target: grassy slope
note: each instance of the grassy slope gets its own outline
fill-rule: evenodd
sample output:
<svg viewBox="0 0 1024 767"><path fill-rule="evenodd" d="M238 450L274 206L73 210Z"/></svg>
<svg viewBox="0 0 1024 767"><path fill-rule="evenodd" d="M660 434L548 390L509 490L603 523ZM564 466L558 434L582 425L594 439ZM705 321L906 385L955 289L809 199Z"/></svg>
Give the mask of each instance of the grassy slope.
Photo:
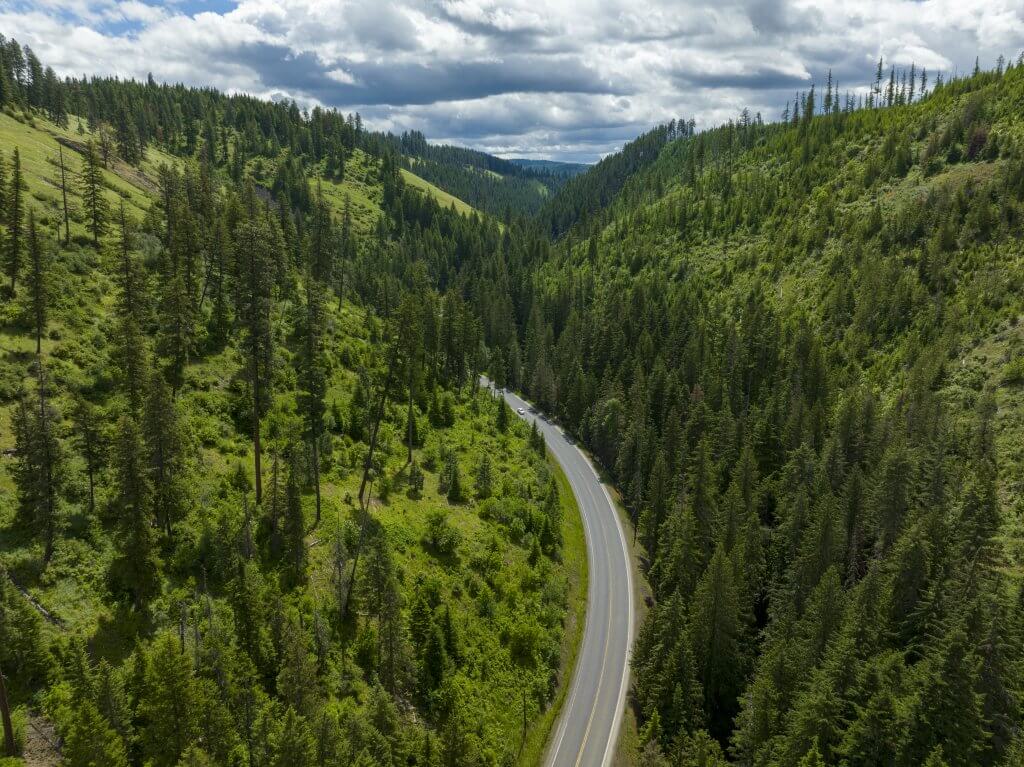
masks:
<svg viewBox="0 0 1024 767"><path fill-rule="evenodd" d="M380 446L395 487L387 502L375 502L374 515L390 541L408 609L412 586L421 578L438 582L464 633L463 640L482 664L465 672L471 676L482 741L497 755L517 746L522 712L507 700L518 700L518 679L502 643L503 628L525 598L547 605L555 617L568 613L561 654L565 668L570 668L581 631L586 592L586 560L576 503L563 485L565 560L546 565L540 580L526 562L528 551L501 521L480 517L476 501L453 506L437 491L439 465L427 471L424 497L414 501L405 495L405 449L393 426L384 426ZM91 637L95 652L115 660L126 656L141 625L105 601L105 574L114 553L107 534L82 512L80 461L72 461L72 483L79 491L67 506L68 527L49 570L40 575L38 545L10 529L16 502L11 474L12 455L0 454L0 560L70 632ZM54 260L61 289L43 348L57 391L66 392L102 367L105 331L112 320L113 286L105 271L105 259L83 244L89 240L77 195L73 195L72 247ZM232 348L205 357L190 366L181 400L194 450L193 483L199 506L189 526L200 527L224 480L237 464L251 465L249 438L231 423L231 381L239 362ZM471 493L475 468L485 450L494 462L496 496L534 495L542 485L526 442L526 428L517 422L507 436L495 433L493 411L482 394L457 404L455 427L431 430L419 460L427 465L443 443L458 454L465 488ZM40 222L51 229L60 218L59 170L48 161L56 155L58 134L79 142L74 119L68 132L37 118L31 125L0 114L0 148L19 147L28 188ZM337 437L331 469L324 473L324 522L311 539L311 594L326 599L334 538L355 516L360 446L345 435ZM375 341L362 311L348 304L332 314L330 347L335 358L327 401L345 412L356 380L355 366L372 354ZM12 323L19 311L11 302L0 319L0 452L12 449L11 405L18 386L27 376L35 347L28 332ZM349 198L357 231L369 231L379 211L380 194L364 154L354 155L343 184L324 183L325 193L339 213ZM105 173L111 203L124 199L129 215L140 219L148 208L147 183L160 163L175 160L151 149L142 168L143 177ZM422 544L428 513L441 509L463 540L455 558L439 559ZM268 420L267 432L286 431L296 422L294 381L285 381ZM495 620L479 619L477 600L485 581L490 581L499 604ZM496 571L483 576L478 568L492 542L501 556ZM537 717L528 741L544 743L551 717ZM65 149L65 162L73 173L80 167L80 157ZM66 417L70 403L63 393L54 403ZM100 507L111 490L105 483L97 499ZM188 588L187 583L167 582L166 590ZM312 496L304 498L307 515L312 516ZM268 472L275 443L268 438ZM61 424L67 437L71 423Z"/></svg>
<svg viewBox="0 0 1024 767"><path fill-rule="evenodd" d="M45 231L53 232L62 223L58 136L80 144L87 137L77 133L77 120L73 117L65 129L45 120L0 111L0 148L5 163L9 163L15 147L19 150L22 171L28 188L27 203L35 207L38 224ZM71 303L79 310L92 310L98 301L105 309L110 306L109 281L101 274L82 275L82 290L75 296L61 295L53 297L59 308L51 319L49 337L43 341L44 354L50 355L56 348L56 340L70 331L81 331L81 324L67 321ZM34 343L29 334L10 327L11 320L20 311L14 300L0 307L0 358L16 360L26 368L34 351ZM123 201L127 215L137 219L143 216L149 204L146 190L116 173L113 167L103 172L106 185L105 196L114 210ZM66 146L63 152L71 213L71 235L74 242L83 243L91 240L76 189L78 174L82 166L81 155ZM173 164L178 160L158 150L150 149L141 169L151 179L161 163ZM0 453L14 448L9 409L0 410ZM0 369L0 397L10 396L23 376L8 369ZM0 471L0 509L5 506L5 494L13 491L7 472ZM56 268L69 271L79 265L58 263ZM93 266L88 256L80 267Z"/></svg>
<svg viewBox="0 0 1024 767"><path fill-rule="evenodd" d="M464 215L476 212L473 207L445 191L405 169L401 169L402 176L407 184L435 198L439 204L446 208L454 207L456 211Z"/></svg>
<svg viewBox="0 0 1024 767"><path fill-rule="evenodd" d="M323 179L319 182L326 201L339 218L348 205L355 231L360 234L368 234L373 230L380 215L383 194L378 175L378 161L358 148L353 150L346 162L343 181ZM404 181L410 186L433 198L445 208L455 207L457 212L467 215L477 212L472 206L407 170L401 169ZM272 180L272 165L264 160L250 162L249 170L266 185Z"/></svg>

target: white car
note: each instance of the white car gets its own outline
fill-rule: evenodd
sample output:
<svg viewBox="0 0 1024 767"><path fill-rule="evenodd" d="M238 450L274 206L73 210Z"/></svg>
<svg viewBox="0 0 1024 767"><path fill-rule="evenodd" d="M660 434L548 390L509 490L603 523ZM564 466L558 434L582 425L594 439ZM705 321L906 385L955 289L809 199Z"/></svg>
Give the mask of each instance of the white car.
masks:
<svg viewBox="0 0 1024 767"><path fill-rule="evenodd" d="M517 412L519 415L523 415L525 411L524 412L524 408L520 407L518 409L517 407Z"/></svg>

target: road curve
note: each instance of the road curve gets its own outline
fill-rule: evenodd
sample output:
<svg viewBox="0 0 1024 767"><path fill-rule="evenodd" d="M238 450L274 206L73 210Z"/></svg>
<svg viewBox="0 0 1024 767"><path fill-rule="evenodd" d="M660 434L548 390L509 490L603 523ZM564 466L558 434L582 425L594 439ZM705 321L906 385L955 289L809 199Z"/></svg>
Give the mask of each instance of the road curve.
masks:
<svg viewBox="0 0 1024 767"><path fill-rule="evenodd" d="M561 429L532 410L531 405L507 390L502 394L510 407L528 422L536 422L548 446L568 478L582 517L587 547L589 578L585 628L568 695L545 756L546 767L605 767L613 761L622 719L629 679L629 665L634 623L633 585L627 538L610 497L590 460Z"/></svg>

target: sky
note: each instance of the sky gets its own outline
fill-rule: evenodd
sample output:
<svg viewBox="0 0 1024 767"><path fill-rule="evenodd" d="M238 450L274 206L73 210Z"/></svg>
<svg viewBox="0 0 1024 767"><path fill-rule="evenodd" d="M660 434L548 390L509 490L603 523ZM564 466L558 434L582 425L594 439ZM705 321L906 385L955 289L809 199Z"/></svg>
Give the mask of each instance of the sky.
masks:
<svg viewBox="0 0 1024 767"><path fill-rule="evenodd" d="M0 0L0 32L29 46L61 75L112 75L217 87L222 90L359 112L369 127L391 131L420 130L431 140L474 147L500 155L593 162L649 128L673 118L695 118L699 129L723 123L746 109L774 121L795 93L824 83L829 69L842 90L867 87L880 56L889 64L948 73L972 69L976 57L989 68L1000 54L1015 59L1024 48L1024 0L529 0L137 0Z"/></svg>

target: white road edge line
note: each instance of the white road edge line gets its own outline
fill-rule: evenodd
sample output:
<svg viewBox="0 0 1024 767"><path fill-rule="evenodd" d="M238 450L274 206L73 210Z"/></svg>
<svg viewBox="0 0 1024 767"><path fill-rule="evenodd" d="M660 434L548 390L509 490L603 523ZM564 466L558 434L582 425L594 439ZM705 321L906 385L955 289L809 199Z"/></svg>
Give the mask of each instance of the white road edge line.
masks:
<svg viewBox="0 0 1024 767"><path fill-rule="evenodd" d="M620 683L616 710L602 762L602 767L608 767L614 755L613 746L617 744L623 716L630 672L634 623L633 590L632 563L620 516L606 487L587 455L580 451L597 478L615 520L621 544L621 551L624 557L627 583L627 625L626 658Z"/></svg>
<svg viewBox="0 0 1024 767"><path fill-rule="evenodd" d="M634 625L634 594L631 556L620 516L604 482L587 453L580 449L573 440L570 444L581 456L594 475L605 497L609 510L613 516L620 541L620 547L625 566L627 592L627 617L626 660L620 680L615 712L602 761L602 767L608 767L614 755L613 748L617 743L624 713L630 673ZM554 749L550 751L545 763L552 764L557 756L565 735L568 719L564 714L567 709L560 713L559 737ZM578 691L580 677L573 668L573 687L569 702L570 709ZM556 424L548 422L557 433L568 442L564 429ZM591 612L587 609L581 642L591 618ZM510 392L506 392L526 406L531 404ZM580 515L587 529L586 516L581 510ZM588 602L591 582L588 573ZM505 399L506 391L496 393ZM491 390L494 391L493 383L488 380ZM588 547L588 562L592 556ZM538 420L535 413L532 420ZM524 413L523 420L528 420Z"/></svg>
<svg viewBox="0 0 1024 767"><path fill-rule="evenodd" d="M582 644L591 621L591 611L587 608L584 615L584 623L580 637L581 650L571 671L572 688L567 708L563 708L559 713L558 737L553 749L549 750L545 763L551 766L555 763L567 730L569 718L565 714L573 705L582 682L582 676L577 673L577 668L582 660ZM586 530L585 540L591 538L590 525L587 515L580 511L579 515ZM587 551L588 567L588 589L587 600L589 604L589 593L591 586L589 571L590 560L593 555L589 547ZM563 473L569 478L568 472L562 467ZM572 484L570 479L570 490L572 490ZM550 452L554 457L554 451Z"/></svg>

